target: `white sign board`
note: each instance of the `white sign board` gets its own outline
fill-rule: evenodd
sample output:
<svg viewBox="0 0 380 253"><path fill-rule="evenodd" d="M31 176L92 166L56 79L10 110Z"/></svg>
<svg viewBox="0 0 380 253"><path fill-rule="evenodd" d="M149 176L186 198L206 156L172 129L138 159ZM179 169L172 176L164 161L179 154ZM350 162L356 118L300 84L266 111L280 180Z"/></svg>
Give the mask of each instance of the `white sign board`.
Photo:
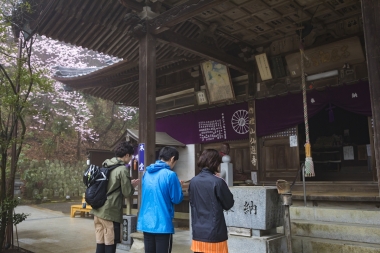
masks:
<svg viewBox="0 0 380 253"><path fill-rule="evenodd" d="M298 146L297 135L292 135L294 136L289 136L290 146L291 147L296 147Z"/></svg>
<svg viewBox="0 0 380 253"><path fill-rule="evenodd" d="M344 160L354 160L354 150L353 146L344 146L343 148L343 152Z"/></svg>

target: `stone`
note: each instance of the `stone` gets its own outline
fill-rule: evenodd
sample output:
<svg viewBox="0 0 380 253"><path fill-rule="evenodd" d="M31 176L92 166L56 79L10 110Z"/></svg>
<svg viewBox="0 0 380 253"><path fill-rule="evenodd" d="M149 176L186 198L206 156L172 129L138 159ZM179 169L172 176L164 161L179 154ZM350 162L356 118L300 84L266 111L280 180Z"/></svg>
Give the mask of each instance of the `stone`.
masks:
<svg viewBox="0 0 380 253"><path fill-rule="evenodd" d="M233 207L229 210L224 212L224 216L226 221L226 226L248 228L259 230L267 230L281 226L283 225L284 208L281 202L280 195L278 195L276 187L262 186L238 186L236 187L230 187L231 192L233 193L235 202Z"/></svg>
<svg viewBox="0 0 380 253"><path fill-rule="evenodd" d="M229 234L228 245L229 252L250 253L254 252L257 253L287 253L287 247L286 236L279 234L267 236L261 237L256 237L254 236L250 237L246 237L230 235Z"/></svg>
<svg viewBox="0 0 380 253"><path fill-rule="evenodd" d="M133 242L133 238L131 238L131 234L136 232L137 230L137 216L133 215L123 215L122 234L122 244L131 246Z"/></svg>
<svg viewBox="0 0 380 253"><path fill-rule="evenodd" d="M33 196L37 195L38 193L39 195L39 190L38 189L34 189L33 192Z"/></svg>
<svg viewBox="0 0 380 253"><path fill-rule="evenodd" d="M42 192L43 192L43 197L48 197L49 195L49 189L45 188L44 188Z"/></svg>
<svg viewBox="0 0 380 253"><path fill-rule="evenodd" d="M145 252L144 241L144 235L142 233L134 232L136 233L131 233L131 235L130 235L133 239L133 243L131 248L130 251L130 252L139 253L143 253Z"/></svg>
<svg viewBox="0 0 380 253"><path fill-rule="evenodd" d="M130 245L126 245L121 243L118 243L116 247L118 249L122 251L128 251L126 252L130 251L131 247Z"/></svg>
<svg viewBox="0 0 380 253"><path fill-rule="evenodd" d="M222 162L225 163L230 163L231 161L231 157L228 155L224 155L222 158Z"/></svg>
<svg viewBox="0 0 380 253"><path fill-rule="evenodd" d="M59 197L63 197L64 196L64 192L63 188L60 188L58 192L59 192Z"/></svg>
<svg viewBox="0 0 380 253"><path fill-rule="evenodd" d="M225 180L228 186L231 187L233 186L233 164L231 163L221 163L220 166L220 173L221 177ZM225 157L224 155L223 157Z"/></svg>

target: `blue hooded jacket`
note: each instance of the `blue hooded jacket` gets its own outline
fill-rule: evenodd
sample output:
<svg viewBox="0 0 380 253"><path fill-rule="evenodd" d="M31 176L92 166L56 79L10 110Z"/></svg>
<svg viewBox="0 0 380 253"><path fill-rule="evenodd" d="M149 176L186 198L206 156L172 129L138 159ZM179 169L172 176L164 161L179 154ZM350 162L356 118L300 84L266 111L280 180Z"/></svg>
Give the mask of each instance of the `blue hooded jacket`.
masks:
<svg viewBox="0 0 380 253"><path fill-rule="evenodd" d="M172 221L174 217L174 208L173 204L179 204L183 199L183 195L181 185L176 173L171 170L169 165L162 161L158 160L155 164L148 166L142 180L142 194L141 207L139 211L137 230L150 233L174 233L174 229Z"/></svg>

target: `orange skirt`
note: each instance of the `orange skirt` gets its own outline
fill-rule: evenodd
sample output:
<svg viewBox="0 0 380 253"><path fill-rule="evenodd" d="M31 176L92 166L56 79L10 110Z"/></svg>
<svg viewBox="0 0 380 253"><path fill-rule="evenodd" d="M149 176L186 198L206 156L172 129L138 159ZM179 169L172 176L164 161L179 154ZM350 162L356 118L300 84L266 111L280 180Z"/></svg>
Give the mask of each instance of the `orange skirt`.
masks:
<svg viewBox="0 0 380 253"><path fill-rule="evenodd" d="M228 253L227 241L218 242L216 243L208 242L204 242L193 240L192 241L191 249L193 252L212 253Z"/></svg>

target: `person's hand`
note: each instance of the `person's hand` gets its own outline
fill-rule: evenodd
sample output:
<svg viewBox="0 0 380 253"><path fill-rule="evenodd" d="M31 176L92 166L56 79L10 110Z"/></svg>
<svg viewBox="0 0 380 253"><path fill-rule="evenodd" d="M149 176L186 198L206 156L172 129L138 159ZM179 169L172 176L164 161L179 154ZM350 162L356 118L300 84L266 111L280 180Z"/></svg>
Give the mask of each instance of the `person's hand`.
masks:
<svg viewBox="0 0 380 253"><path fill-rule="evenodd" d="M140 179L133 179L131 182L131 183L134 189L136 186L138 186L138 185L140 181Z"/></svg>
<svg viewBox="0 0 380 253"><path fill-rule="evenodd" d="M183 185L184 181L182 180L180 180L180 182L181 188Z"/></svg>
<svg viewBox="0 0 380 253"><path fill-rule="evenodd" d="M215 176L220 177L221 177L220 174L221 173L215 173Z"/></svg>

